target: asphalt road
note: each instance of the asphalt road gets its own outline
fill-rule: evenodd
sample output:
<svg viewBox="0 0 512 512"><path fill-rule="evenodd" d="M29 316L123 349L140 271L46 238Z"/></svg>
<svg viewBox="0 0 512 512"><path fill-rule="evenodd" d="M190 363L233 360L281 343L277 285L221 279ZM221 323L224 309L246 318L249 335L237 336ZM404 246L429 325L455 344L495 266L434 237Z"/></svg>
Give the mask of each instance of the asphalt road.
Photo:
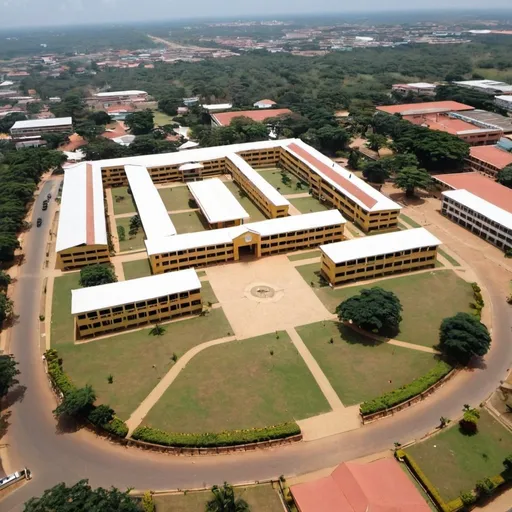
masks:
<svg viewBox="0 0 512 512"><path fill-rule="evenodd" d="M390 448L395 441L405 442L420 437L439 424L439 417L457 418L464 403L476 405L489 396L506 374L512 360L512 314L504 299L504 284L507 277L499 267L491 268L480 251L475 250L466 258L477 274L480 283L486 286L492 300L493 322L493 346L482 367L458 375L427 400L395 416L350 432L315 441L265 451L225 456L193 457L178 457L119 447L97 438L89 432L63 433L58 430L51 411L56 405L44 374L38 343L37 327L41 286L40 274L44 257L44 248L49 227L50 215L41 215L41 201L55 182L46 184L35 208L34 217L43 216L45 220L42 227L32 229L25 243L28 252L15 293L16 312L21 316L13 331L11 349L19 363L21 384L26 387L23 398L13 406L8 434L10 465L15 469L26 466L33 471L33 480L6 498L0 505L2 512L20 510L27 499L62 481L72 483L87 477L93 485L128 487L153 490L204 486L225 481L235 483L265 479L283 474L290 476L336 465L340 462Z"/></svg>

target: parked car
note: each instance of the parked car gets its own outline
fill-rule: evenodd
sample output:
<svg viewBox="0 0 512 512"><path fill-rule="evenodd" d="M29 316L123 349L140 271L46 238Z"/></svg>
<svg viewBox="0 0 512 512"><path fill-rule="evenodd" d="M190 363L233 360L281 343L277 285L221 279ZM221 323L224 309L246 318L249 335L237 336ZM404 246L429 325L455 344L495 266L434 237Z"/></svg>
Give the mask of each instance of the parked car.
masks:
<svg viewBox="0 0 512 512"><path fill-rule="evenodd" d="M51 193L48 193L47 198L47 200L50 200L52 196L51 197Z"/></svg>
<svg viewBox="0 0 512 512"><path fill-rule="evenodd" d="M40 227L42 224L42 218L38 218L37 221L36 225L38 226L36 227Z"/></svg>
<svg viewBox="0 0 512 512"><path fill-rule="evenodd" d="M46 211L48 207L48 203L45 199L45 201L43 201L42 208L43 211Z"/></svg>

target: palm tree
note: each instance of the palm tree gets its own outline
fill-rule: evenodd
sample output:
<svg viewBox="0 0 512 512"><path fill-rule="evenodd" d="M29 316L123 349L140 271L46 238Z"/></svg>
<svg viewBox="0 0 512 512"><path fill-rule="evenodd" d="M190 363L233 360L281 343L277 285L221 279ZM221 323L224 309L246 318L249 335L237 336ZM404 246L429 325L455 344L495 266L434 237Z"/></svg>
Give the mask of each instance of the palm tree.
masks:
<svg viewBox="0 0 512 512"><path fill-rule="evenodd" d="M233 487L226 482L223 483L225 484L221 487L214 485L211 490L214 496L211 500L207 502L205 512L250 512L250 508L246 501L241 498L235 498Z"/></svg>

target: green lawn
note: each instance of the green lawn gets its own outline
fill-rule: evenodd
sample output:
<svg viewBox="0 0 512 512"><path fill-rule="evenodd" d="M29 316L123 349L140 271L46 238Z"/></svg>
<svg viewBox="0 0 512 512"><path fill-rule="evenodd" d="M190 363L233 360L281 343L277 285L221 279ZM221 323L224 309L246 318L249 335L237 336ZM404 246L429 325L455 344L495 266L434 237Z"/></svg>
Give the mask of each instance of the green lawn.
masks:
<svg viewBox="0 0 512 512"><path fill-rule="evenodd" d="M124 214L129 213L134 213L137 211L131 195L127 193L128 187L116 187L111 189L112 193L113 204L114 210L114 215Z"/></svg>
<svg viewBox="0 0 512 512"><path fill-rule="evenodd" d="M470 312L469 303L473 301L473 292L470 284L461 279L451 270L443 270L439 271L405 275L356 286L346 286L334 290L327 286L320 286L319 263L296 267L296 269L310 285L312 280L315 284L314 291L330 312L334 312L339 303L351 296L359 293L362 289L378 286L397 294L403 307L402 319L397 339L426 346L432 346L437 344L439 327L444 318L454 315L458 312Z"/></svg>
<svg viewBox="0 0 512 512"><path fill-rule="evenodd" d="M161 337L149 335L150 328L125 333L77 345L69 344L57 347L63 359L65 370L78 387L90 383L97 394L98 402L110 405L122 419L127 419L140 403L172 366L173 353L180 357L191 348L204 342L229 335L232 331L222 309L214 309L206 316L187 319L164 325L166 331ZM107 378L111 374L114 379L113 384L108 384Z"/></svg>
<svg viewBox="0 0 512 512"><path fill-rule="evenodd" d="M445 501L449 501L458 497L461 492L466 492L474 488L477 481L487 477L495 476L504 470L503 461L506 456L512 453L512 433L504 427L489 414L485 410L481 410L481 417L478 423L478 433L473 436L468 436L461 433L457 424L426 440L404 450L413 457L427 477L438 490Z"/></svg>
<svg viewBox="0 0 512 512"><path fill-rule="evenodd" d="M260 211L256 205L246 196L240 196L241 190L236 183L232 182L225 182L225 184L229 190L230 190L241 205L247 212L250 216L250 218L244 222L255 222L268 219L267 218L264 213Z"/></svg>
<svg viewBox="0 0 512 512"><path fill-rule="evenodd" d="M73 342L74 336L74 321L71 312L71 290L80 288L79 284L80 272L75 272L60 276L55 278L52 302L51 333L51 346L55 348L58 344Z"/></svg>
<svg viewBox="0 0 512 512"><path fill-rule="evenodd" d="M293 254L288 256L289 261L294 261L313 258L320 257L320 251L318 250L312 250L314 251L309 251L297 254Z"/></svg>
<svg viewBox="0 0 512 512"><path fill-rule="evenodd" d="M144 231L142 227L138 230L137 234L133 236L129 235L130 225L130 216L125 218L116 218L115 221L117 226L124 226L126 239L119 242L121 252L140 249L144 249L144 245L145 235Z"/></svg>
<svg viewBox="0 0 512 512"><path fill-rule="evenodd" d="M438 248L438 252L454 266L456 267L460 266L460 263L447 253L443 250L440 248Z"/></svg>
<svg viewBox="0 0 512 512"><path fill-rule="evenodd" d="M170 216L173 223L176 229L178 234L197 232L206 230L208 227L202 215L199 211L194 211L186 213L171 214Z"/></svg>
<svg viewBox="0 0 512 512"><path fill-rule="evenodd" d="M329 209L328 207L322 204L316 199L312 197L307 197L303 198L289 198L290 203L298 209L302 214L313 212L325 211Z"/></svg>
<svg viewBox="0 0 512 512"><path fill-rule="evenodd" d="M173 118L170 116L164 113L154 109L153 113L154 117L154 125L157 126L163 126L169 124L173 124Z"/></svg>
<svg viewBox="0 0 512 512"><path fill-rule="evenodd" d="M159 188L158 191L168 211L177 211L190 209L189 202L190 193L187 186L176 186L178 187L164 188Z"/></svg>
<svg viewBox="0 0 512 512"><path fill-rule="evenodd" d="M211 303L213 304L218 303L218 300L209 281L201 281L201 292L203 303L204 304Z"/></svg>
<svg viewBox="0 0 512 512"><path fill-rule="evenodd" d="M144 423L163 430L185 432L217 432L226 430L268 426L287 421L305 418L329 411L329 405L299 354L285 332L279 332L279 340L274 333L240 341L236 341L209 348L199 354L191 361L145 418Z"/></svg>
<svg viewBox="0 0 512 512"><path fill-rule="evenodd" d="M156 506L156 512L204 512L206 504L213 496L210 491L203 491L201 492L189 492L186 494L179 494L163 496L154 496L153 499ZM273 489L270 484L263 484L247 487L239 487L235 488L235 495L243 498L249 505L254 512L283 512L283 507L277 491Z"/></svg>
<svg viewBox="0 0 512 512"><path fill-rule="evenodd" d="M308 191L309 188L307 184L302 186L302 188L297 188L297 184L301 181L291 173L278 168L274 168L272 169L265 169L259 171L262 176L267 181L283 195L303 193ZM282 173L290 178L290 184L286 185L282 182Z"/></svg>
<svg viewBox="0 0 512 512"><path fill-rule="evenodd" d="M150 264L148 259L143 259L139 260L133 261L123 263L123 267L125 278L125 280L133 279L138 278L150 276L152 274Z"/></svg>
<svg viewBox="0 0 512 512"><path fill-rule="evenodd" d="M411 226L415 228L423 227L420 224L404 214L400 214L399 218L401 219Z"/></svg>
<svg viewBox="0 0 512 512"><path fill-rule="evenodd" d="M376 397L385 392L390 391L410 382L426 373L436 365L436 359L432 354L376 342L358 334L337 322L327 321L298 327L297 331L329 380L344 405L353 405ZM329 343L332 337L333 343Z"/></svg>
<svg viewBox="0 0 512 512"><path fill-rule="evenodd" d="M197 271L196 269L197 276L200 277L198 278L205 277L207 275L206 271L202 270Z"/></svg>

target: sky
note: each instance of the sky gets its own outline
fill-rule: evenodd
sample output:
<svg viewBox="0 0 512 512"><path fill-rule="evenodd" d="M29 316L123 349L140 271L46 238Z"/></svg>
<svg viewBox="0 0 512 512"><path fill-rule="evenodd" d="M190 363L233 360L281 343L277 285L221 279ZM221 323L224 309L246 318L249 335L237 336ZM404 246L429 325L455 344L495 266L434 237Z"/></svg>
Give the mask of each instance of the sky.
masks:
<svg viewBox="0 0 512 512"><path fill-rule="evenodd" d="M54 25L146 21L158 20L162 21L201 17L246 17L252 15L267 16L288 14L293 15L353 12L402 11L425 8L426 3L419 0L361 0L355 2L345 2L338 0L258 0L254 2L239 0L191 0L184 2L176 0L0 0L0 29L24 26L50 26ZM482 0L431 0L427 3L429 10L448 9L469 9L482 8ZM502 8L512 9L512 0L486 0L485 9Z"/></svg>

